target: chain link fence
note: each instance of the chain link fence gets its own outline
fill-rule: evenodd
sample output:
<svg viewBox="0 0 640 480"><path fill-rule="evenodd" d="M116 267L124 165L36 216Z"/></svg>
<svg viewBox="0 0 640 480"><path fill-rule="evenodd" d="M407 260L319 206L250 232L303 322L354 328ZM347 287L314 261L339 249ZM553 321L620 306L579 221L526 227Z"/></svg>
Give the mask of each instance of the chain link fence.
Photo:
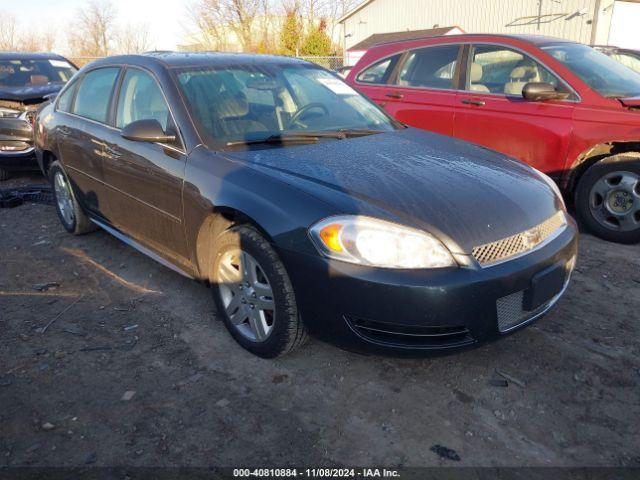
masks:
<svg viewBox="0 0 640 480"><path fill-rule="evenodd" d="M342 56L299 56L298 58L315 63L331 70L336 70L344 66L344 60ZM102 57L85 57L68 57L70 61L79 67L81 67L98 59Z"/></svg>
<svg viewBox="0 0 640 480"><path fill-rule="evenodd" d="M331 70L337 70L344 66L344 58L341 56L299 56L300 59L315 63L324 67Z"/></svg>

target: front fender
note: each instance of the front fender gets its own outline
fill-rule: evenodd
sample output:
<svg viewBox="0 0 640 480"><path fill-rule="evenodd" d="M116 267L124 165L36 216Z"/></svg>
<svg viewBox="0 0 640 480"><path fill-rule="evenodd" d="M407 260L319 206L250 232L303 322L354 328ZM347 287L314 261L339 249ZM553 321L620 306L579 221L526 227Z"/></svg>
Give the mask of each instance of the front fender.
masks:
<svg viewBox="0 0 640 480"><path fill-rule="evenodd" d="M211 265L211 254L216 238L230 223L229 218L239 219L255 225L272 244L276 250L285 250L311 254L316 252L307 234L309 226L327 216L337 213L334 207L295 187L254 169L242 161L232 160L208 151L202 147L198 147L190 155L187 162L183 192L185 231L193 262L203 280L209 279L208 270Z"/></svg>

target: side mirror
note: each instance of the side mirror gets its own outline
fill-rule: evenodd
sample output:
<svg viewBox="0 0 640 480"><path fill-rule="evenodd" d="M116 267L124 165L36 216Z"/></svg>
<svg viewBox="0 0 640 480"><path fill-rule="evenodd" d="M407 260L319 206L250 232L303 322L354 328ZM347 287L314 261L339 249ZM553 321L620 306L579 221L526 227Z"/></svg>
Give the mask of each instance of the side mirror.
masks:
<svg viewBox="0 0 640 480"><path fill-rule="evenodd" d="M532 101L564 100L570 96L570 94L565 92L558 92L552 84L543 82L529 82L524 86L522 94L525 99Z"/></svg>
<svg viewBox="0 0 640 480"><path fill-rule="evenodd" d="M157 142L162 143L170 143L176 141L176 137L177 136L165 133L158 121L154 119L147 119L135 121L127 125L122 129L121 136L126 139L141 142L149 142L153 143Z"/></svg>

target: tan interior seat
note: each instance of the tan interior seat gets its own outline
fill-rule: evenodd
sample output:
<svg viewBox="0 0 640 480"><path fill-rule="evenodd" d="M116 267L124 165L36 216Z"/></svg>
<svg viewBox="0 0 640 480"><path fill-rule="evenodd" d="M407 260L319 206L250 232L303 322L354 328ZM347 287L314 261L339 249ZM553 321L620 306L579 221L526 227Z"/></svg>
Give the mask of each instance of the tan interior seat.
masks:
<svg viewBox="0 0 640 480"><path fill-rule="evenodd" d="M510 95L522 95L523 89L527 83L539 81L540 74L536 66L518 66L511 71L509 82L505 84L504 93Z"/></svg>
<svg viewBox="0 0 640 480"><path fill-rule="evenodd" d="M35 74L30 76L30 85L45 85L49 83L49 78L45 75L39 75Z"/></svg>
<svg viewBox="0 0 640 480"><path fill-rule="evenodd" d="M472 91L489 93L490 92L489 88L479 82L482 80L483 74L483 70L482 65L475 62L471 64L470 79L470 90Z"/></svg>

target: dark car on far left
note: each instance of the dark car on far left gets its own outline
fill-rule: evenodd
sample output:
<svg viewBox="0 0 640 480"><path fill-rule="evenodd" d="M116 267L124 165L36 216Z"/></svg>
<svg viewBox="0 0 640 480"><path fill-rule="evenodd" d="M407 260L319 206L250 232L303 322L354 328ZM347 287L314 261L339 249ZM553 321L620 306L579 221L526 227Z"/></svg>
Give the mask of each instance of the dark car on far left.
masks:
<svg viewBox="0 0 640 480"><path fill-rule="evenodd" d="M61 56L49 53L21 53L1 52L0 57L0 180L6 180L12 170L37 170L37 164L34 152L32 124L38 107L56 94L78 70L70 61Z"/></svg>

